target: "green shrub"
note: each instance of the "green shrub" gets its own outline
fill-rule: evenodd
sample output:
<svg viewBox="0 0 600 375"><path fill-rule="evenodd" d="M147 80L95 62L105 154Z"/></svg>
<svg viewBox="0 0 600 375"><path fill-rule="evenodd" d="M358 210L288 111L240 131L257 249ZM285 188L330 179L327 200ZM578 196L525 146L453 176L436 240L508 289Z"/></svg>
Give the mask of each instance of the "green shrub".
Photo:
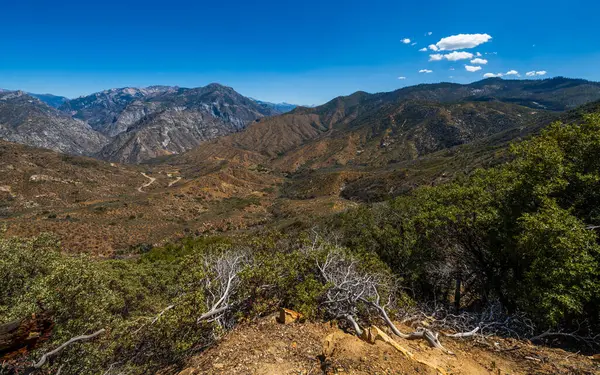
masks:
<svg viewBox="0 0 600 375"><path fill-rule="evenodd" d="M333 223L342 231L342 242L354 251L375 251L398 274L403 276L405 285L412 287L416 298L426 301L436 298L448 303L461 292L470 298L461 302L453 301L460 307L476 306L497 298L511 311L526 311L540 327L567 325L576 320L587 320L600 327L600 303L597 291L600 287L600 248L596 232L588 228L600 225L600 115L588 115L582 124L565 125L557 123L544 130L541 135L512 148L513 159L505 165L475 172L472 176L449 184L418 189L408 196L402 196L386 204L360 208L338 216Z"/></svg>

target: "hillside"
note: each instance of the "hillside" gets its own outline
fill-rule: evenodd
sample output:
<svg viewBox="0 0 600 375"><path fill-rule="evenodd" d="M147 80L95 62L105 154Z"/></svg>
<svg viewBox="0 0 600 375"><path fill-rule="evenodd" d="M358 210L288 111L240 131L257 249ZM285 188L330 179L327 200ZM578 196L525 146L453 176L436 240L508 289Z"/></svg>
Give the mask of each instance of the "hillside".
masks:
<svg viewBox="0 0 600 375"><path fill-rule="evenodd" d="M562 78L535 81L527 80L504 80L495 78L464 85L445 83L412 86L388 93L369 94L364 92L358 92L346 97L339 97L321 106L310 108L299 107L289 113L252 124L245 132L218 140L219 147L226 146L260 153L272 158L285 154L284 161L276 160L276 165L283 170L291 171L313 163L313 159L319 159L320 167L356 159L356 163L372 165L375 159L380 159L379 166L393 160L409 159L442 149L454 146L512 128L519 128L536 121L535 118L549 116L545 111L561 111L600 99L600 83ZM334 149L345 154L336 158ZM357 157L356 153L364 154Z"/></svg>
<svg viewBox="0 0 600 375"><path fill-rule="evenodd" d="M0 279L7 280L0 291L0 359L11 374L29 371L36 358L67 341L73 344L43 366L52 372L87 374L122 372L137 374L375 374L597 374L598 337L598 236L597 154L600 147L598 101L562 113L494 100L433 101L425 98L386 102L364 92L313 109L299 108L285 115L263 118L232 134L201 143L195 149L172 156L164 155L136 165L113 163L0 141ZM226 94L219 88L196 94L227 103ZM157 127L173 125L158 113L143 117ZM171 103L187 107L198 101L186 93ZM148 128L141 124L129 128L139 138ZM287 307L304 315L283 310L283 325L272 318ZM516 143L516 154L506 152L510 143ZM557 118L565 125L548 125ZM85 337L74 345L72 337Z"/></svg>
<svg viewBox="0 0 600 375"><path fill-rule="evenodd" d="M299 108L287 114L262 120L251 125L243 132L220 138L197 149L168 160L171 164L181 166L198 161L211 154L241 155L257 164L261 164L280 172L293 174L284 192L287 197L304 198L325 195L342 195L349 199L381 199L399 194L419 184L446 180L458 172L467 172L473 168L493 163L494 155L511 141L525 137L551 122L557 115L553 112L495 100L446 102L436 102L429 100L401 100L397 102L389 100L390 94L369 94L360 92L347 97L340 97L322 106L314 108ZM427 98L440 97L431 90L446 90L443 84L424 91ZM388 100L382 100L381 96L388 96Z"/></svg>
<svg viewBox="0 0 600 375"><path fill-rule="evenodd" d="M0 140L0 182L2 195L0 215L4 218L29 212L42 211L48 212L73 207L78 205L85 206L90 202L99 201L112 197L126 194L146 180L134 168L128 168L100 161L90 158L66 155L49 150L45 150Z"/></svg>
<svg viewBox="0 0 600 375"><path fill-rule="evenodd" d="M108 132L117 137L98 154L101 159L131 163L136 163L163 155L177 154L196 147L202 142L243 130L250 123L265 116L276 114L275 110L261 106L249 99L242 96L230 88L216 84L212 84L202 88L192 89L180 89L175 92L168 92L153 96L142 101L134 101L124 108L118 118L136 119L125 128L121 128L119 120L115 122L116 130Z"/></svg>
<svg viewBox="0 0 600 375"><path fill-rule="evenodd" d="M98 151L108 143L108 139L80 120L74 119L39 100L21 91L0 93L0 139L53 150L76 155L90 155Z"/></svg>
<svg viewBox="0 0 600 375"><path fill-rule="evenodd" d="M267 172L246 167L233 161L225 161L221 158L211 158L198 165L180 169L166 165L151 167L141 167L110 163L94 159L67 155L7 142L0 141L0 218L9 235L29 236L51 231L60 237L66 251L91 253L100 256L114 256L117 251L125 251L141 244L152 244L208 231L241 229L265 223L273 216L267 210L277 193L277 186L281 184L281 178Z"/></svg>
<svg viewBox="0 0 600 375"><path fill-rule="evenodd" d="M395 338L401 346L414 354L414 358L408 358L390 344L380 340L370 343L341 330L330 323L308 323L284 325L277 323L273 315L237 328L216 345L206 352L189 359L184 370L177 374L182 375L260 374L264 375L329 374L365 375L369 374L454 374L459 375L504 374L522 375L527 374L592 374L598 369L592 357L570 353L563 350L537 347L529 342L495 337L472 340L467 339L445 343L455 355L444 354L417 342Z"/></svg>
<svg viewBox="0 0 600 375"><path fill-rule="evenodd" d="M129 105L137 100L141 100L165 93L176 92L179 88L164 86L153 86L146 88L124 88L107 90L90 95L70 100L58 108L62 111L68 113L75 118L86 122L94 129L108 136L113 136L123 131L129 126L141 118L145 113L139 113L135 112L122 115L122 113Z"/></svg>

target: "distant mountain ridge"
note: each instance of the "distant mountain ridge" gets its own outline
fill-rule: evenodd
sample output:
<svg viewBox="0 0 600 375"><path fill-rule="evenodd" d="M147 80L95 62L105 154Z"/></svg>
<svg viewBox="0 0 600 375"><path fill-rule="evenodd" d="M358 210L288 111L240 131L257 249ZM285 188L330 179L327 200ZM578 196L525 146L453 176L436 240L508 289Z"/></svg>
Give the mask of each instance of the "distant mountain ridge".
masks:
<svg viewBox="0 0 600 375"><path fill-rule="evenodd" d="M251 99L253 100L260 105L261 105L267 108L271 108L279 112L280 113L286 113L291 111L297 107L299 106L297 105L284 102L278 103L273 103L259 100L252 98Z"/></svg>
<svg viewBox="0 0 600 375"><path fill-rule="evenodd" d="M277 162L281 168L294 169L308 165L316 167L333 163L372 163L375 158L382 162L416 156L458 143L468 142L497 130L526 125L522 120L530 117L526 109L536 112L560 112L600 99L600 84L584 80L559 77L545 80L507 80L492 78L468 84L445 83L416 85L389 92L371 94L360 91L348 96L340 96L318 107L298 107L285 103L276 104L244 97L231 88L218 84L195 88L183 88L175 86L152 86L144 88L115 88L71 100L49 95L28 96L28 100L11 101L12 110L5 99L2 138L31 145L81 155L92 155L106 160L130 163L137 163L161 156L184 153L207 141L232 134L221 142L219 147L232 148L272 157L282 156ZM39 114L34 121L18 112ZM339 149L345 143L354 145L346 149L342 158ZM57 111L47 104L51 101L55 104L63 100ZM378 146L366 153L364 147L372 143ZM313 149L291 150L312 143ZM352 147L360 154L352 156Z"/></svg>
<svg viewBox="0 0 600 375"><path fill-rule="evenodd" d="M600 99L600 83L559 77L545 80L516 80L488 79L464 85L452 83L425 84L403 88L392 92L371 94L359 91L351 95L338 97L323 105L313 108L299 107L286 114L265 119L248 127L245 131L217 140L213 144L191 152L190 159L211 153L209 147L237 149L242 152L264 155L267 159L262 161L284 171L294 171L304 168L320 168L345 164L379 166L387 163L413 159L438 150L474 141L495 133L528 126L536 123L541 118L552 117L552 112L559 112Z"/></svg>
<svg viewBox="0 0 600 375"><path fill-rule="evenodd" d="M85 122L74 119L50 106L40 100L21 91L5 91L0 93L0 139L53 150L76 155L89 155L97 152L109 141L106 137L90 128Z"/></svg>
<svg viewBox="0 0 600 375"><path fill-rule="evenodd" d="M127 103L112 123L97 129L110 136L115 136L114 140L98 154L100 158L113 161L136 163L163 155L176 154L192 149L202 142L243 130L249 124L264 117L279 114L276 110L262 106L238 93L231 88L216 83L204 87L192 89L176 88L163 89L150 94L142 93L143 97ZM140 95L137 91L133 95Z"/></svg>
<svg viewBox="0 0 600 375"><path fill-rule="evenodd" d="M29 95L38 99L52 107L57 108L69 100L67 97L59 96L51 94L46 94L26 93ZM8 90L0 88L0 93L12 91L19 91L17 90Z"/></svg>
<svg viewBox="0 0 600 375"><path fill-rule="evenodd" d="M59 107L60 110L68 113L75 118L85 121L94 129L108 136L115 136L121 132L126 130L128 126L139 120L147 113L143 110L134 114L128 113L122 114L130 104L143 101L151 97L167 93L173 93L178 91L179 87L161 86L152 86L147 88L134 88L130 87L122 88L115 88L70 100ZM151 108L146 109L151 111Z"/></svg>
<svg viewBox="0 0 600 375"><path fill-rule="evenodd" d="M58 96L50 94L40 94L30 93L28 94L34 97L35 97L44 102L50 106L56 108L58 108L65 103L69 101L69 99L65 97L61 96Z"/></svg>
<svg viewBox="0 0 600 375"><path fill-rule="evenodd" d="M15 105L11 111L5 106L5 117L2 122L12 126L3 128L1 138L8 140L78 155L92 155L112 161L135 163L159 156L183 152L196 146L201 142L242 130L250 123L258 119L281 113L272 108L260 105L254 101L239 94L231 88L218 84L211 84L204 87L191 89L167 86L153 86L145 88L128 88L112 89L64 102L57 111L39 99L21 92L17 95L27 95L29 107ZM29 128L23 121L32 122L22 116L34 107L47 117L35 120L36 128L28 135L15 130ZM61 131L74 133L61 136L54 134L61 128L55 125L59 120L68 124ZM68 147L64 144L80 138L81 147L73 145ZM48 140L38 134L45 131L44 124L49 125ZM84 147L85 140L96 138L97 142ZM18 92L3 91L5 99ZM83 128L87 133L81 134Z"/></svg>

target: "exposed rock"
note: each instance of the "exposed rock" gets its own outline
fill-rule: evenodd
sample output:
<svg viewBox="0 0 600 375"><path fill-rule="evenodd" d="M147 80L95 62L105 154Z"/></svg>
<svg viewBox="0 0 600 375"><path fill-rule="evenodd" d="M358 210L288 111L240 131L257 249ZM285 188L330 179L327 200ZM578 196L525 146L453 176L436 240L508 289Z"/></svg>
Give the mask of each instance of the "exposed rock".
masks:
<svg viewBox="0 0 600 375"><path fill-rule="evenodd" d="M87 124L79 120L74 119L24 92L17 91L0 93L0 139L36 147L51 149L60 152L78 155L90 155L100 150L109 141L106 137L95 131Z"/></svg>
<svg viewBox="0 0 600 375"><path fill-rule="evenodd" d="M59 107L59 109L70 114L75 118L85 121L94 129L109 136L115 136L140 119L146 114L139 107L140 102L159 95L177 92L180 88L165 86L154 86L146 88L117 88L103 91L71 100ZM130 111L126 111L129 105L133 105Z"/></svg>
<svg viewBox="0 0 600 375"><path fill-rule="evenodd" d="M302 314L295 311L289 309L281 308L280 311L277 321L282 324L289 324L301 321L304 317Z"/></svg>
<svg viewBox="0 0 600 375"><path fill-rule="evenodd" d="M40 174L35 174L30 176L29 181L32 182L55 182L67 184L76 184L74 185L80 184L79 182L67 179L63 179L57 178L51 176Z"/></svg>
<svg viewBox="0 0 600 375"><path fill-rule="evenodd" d="M376 326L371 326L363 331L361 338L365 341L371 344L375 344L375 342L379 340L389 344L408 358L412 360L413 355L406 349L400 345L388 335Z"/></svg>
<svg viewBox="0 0 600 375"><path fill-rule="evenodd" d="M261 105L237 93L231 88L216 84L212 84L205 87L192 89L172 89L161 92L132 97L131 101L123 107L124 96L110 112L112 120L105 118L101 124L92 125L109 136L117 137L99 153L99 157L106 160L133 163L137 163L161 156L181 153L196 147L202 142L243 130L249 124L261 118L280 113L275 110ZM93 116L88 119L91 125L100 119Z"/></svg>

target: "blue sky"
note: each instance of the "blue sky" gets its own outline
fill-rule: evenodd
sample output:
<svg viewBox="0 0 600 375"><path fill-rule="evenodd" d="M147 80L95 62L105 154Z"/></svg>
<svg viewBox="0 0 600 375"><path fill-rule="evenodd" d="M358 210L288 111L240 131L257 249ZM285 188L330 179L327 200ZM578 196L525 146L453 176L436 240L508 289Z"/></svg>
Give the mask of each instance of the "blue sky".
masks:
<svg viewBox="0 0 600 375"><path fill-rule="evenodd" d="M413 84L446 81L465 83L482 79L485 74L505 74L513 69L526 79L526 72L542 72L532 78L563 76L600 80L600 30L597 26L600 3L594 0L546 1L485 1L477 2L429 0L411 1L349 0L326 1L141 1L1 0L0 87L75 97L113 87L144 86L159 84L195 87L217 82L231 86L242 94L264 100L318 105L340 95L346 95L358 90L371 92L388 91ZM443 46L436 51L419 52L431 44ZM472 63L478 52L487 63ZM461 55L452 52L466 52L475 56ZM465 36L441 40L461 33Z"/></svg>

